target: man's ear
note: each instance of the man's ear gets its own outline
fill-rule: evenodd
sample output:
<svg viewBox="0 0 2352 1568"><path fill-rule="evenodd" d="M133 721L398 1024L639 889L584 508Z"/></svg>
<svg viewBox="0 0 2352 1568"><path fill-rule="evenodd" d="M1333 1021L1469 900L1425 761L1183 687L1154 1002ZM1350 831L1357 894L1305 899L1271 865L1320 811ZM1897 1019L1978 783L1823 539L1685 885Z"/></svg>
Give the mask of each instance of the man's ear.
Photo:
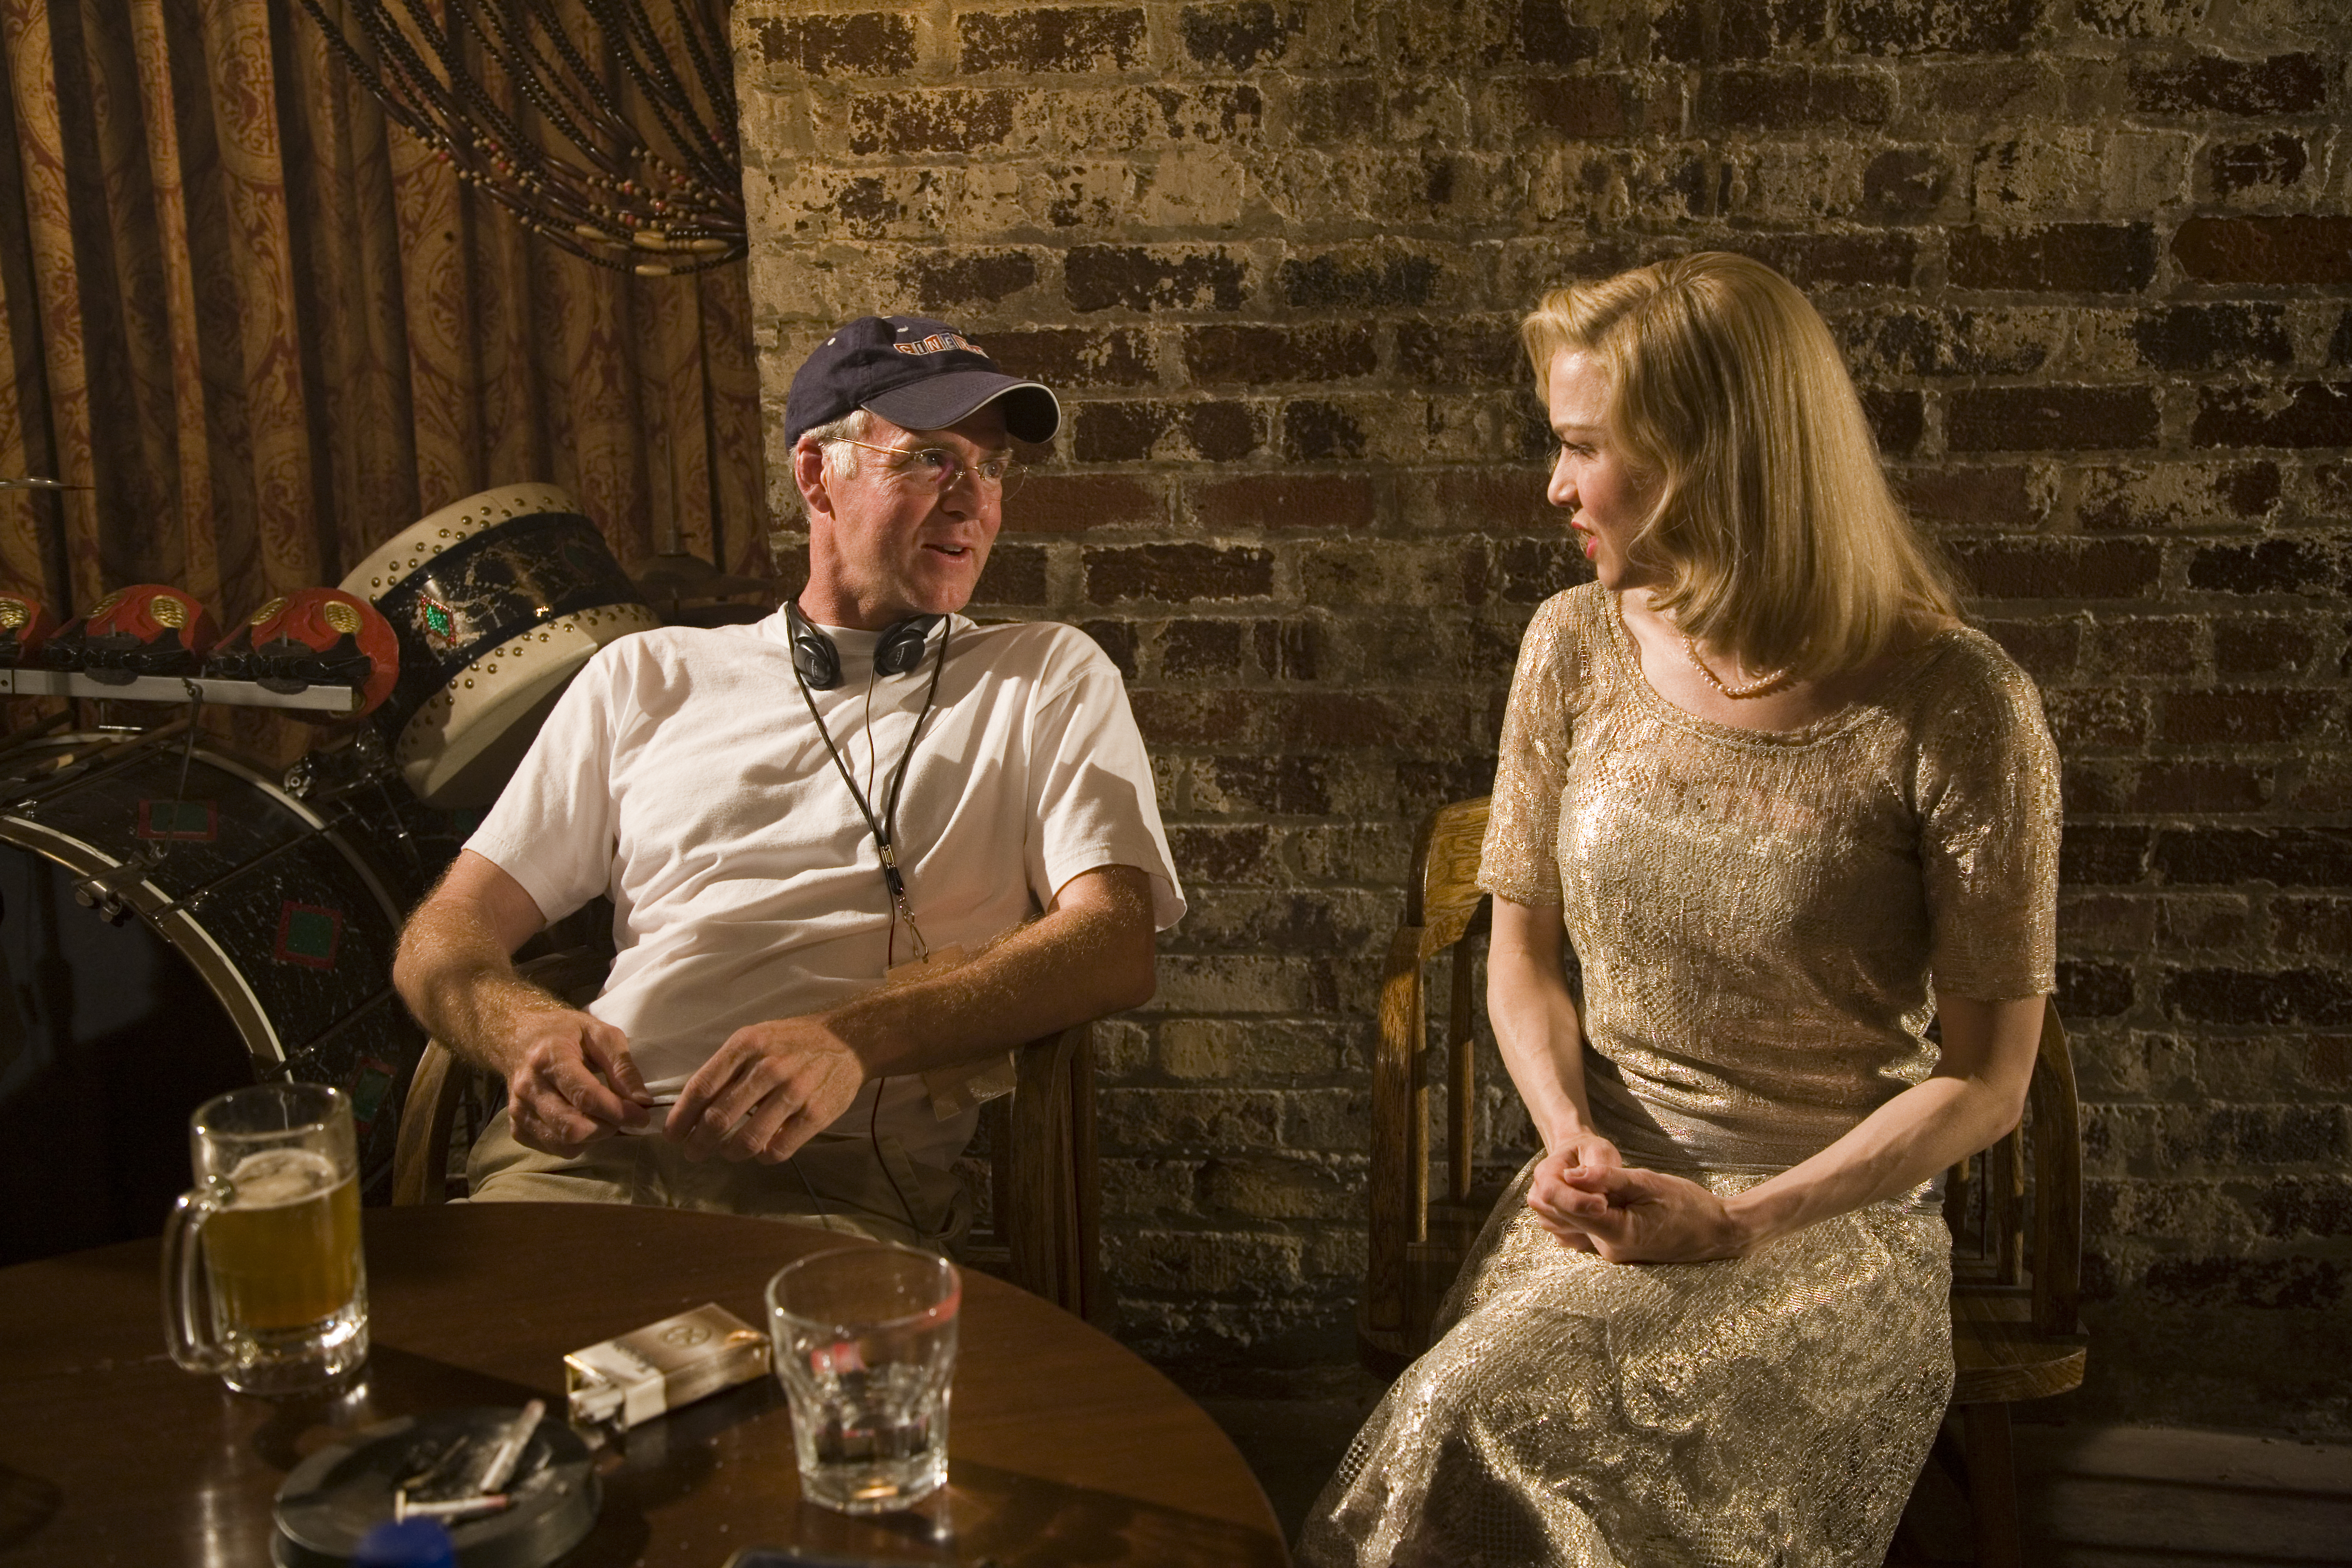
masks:
<svg viewBox="0 0 2352 1568"><path fill-rule="evenodd" d="M831 476L826 472L825 452L823 445L803 435L792 453L793 477L811 521L820 516L830 518L832 510L829 485Z"/></svg>

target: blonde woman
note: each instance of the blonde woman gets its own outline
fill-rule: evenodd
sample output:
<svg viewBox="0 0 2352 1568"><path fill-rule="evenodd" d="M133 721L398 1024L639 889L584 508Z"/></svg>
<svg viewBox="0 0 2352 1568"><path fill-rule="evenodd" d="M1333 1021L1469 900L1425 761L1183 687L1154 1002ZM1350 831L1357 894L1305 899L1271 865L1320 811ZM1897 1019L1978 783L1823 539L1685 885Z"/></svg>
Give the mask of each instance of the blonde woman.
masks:
<svg viewBox="0 0 2352 1568"><path fill-rule="evenodd" d="M2057 767L2033 686L1993 642L1960 623L1955 590L1891 496L1857 397L1821 318L1786 279L1744 257L1692 255L1549 296L1522 331L1559 447L1550 485L1598 579L1549 599L1528 629L1511 690L1479 883L1495 897L1487 1001L1499 1047L1545 1145L1492 1215L1440 1320L1444 1337L1404 1374L1359 1436L1301 1535L1303 1564L1783 1565L1879 1564L1949 1394L1948 1239L1934 1192L1938 1173L2018 1122L2053 973ZM1580 997L1562 979L1570 947L1583 973Z"/></svg>

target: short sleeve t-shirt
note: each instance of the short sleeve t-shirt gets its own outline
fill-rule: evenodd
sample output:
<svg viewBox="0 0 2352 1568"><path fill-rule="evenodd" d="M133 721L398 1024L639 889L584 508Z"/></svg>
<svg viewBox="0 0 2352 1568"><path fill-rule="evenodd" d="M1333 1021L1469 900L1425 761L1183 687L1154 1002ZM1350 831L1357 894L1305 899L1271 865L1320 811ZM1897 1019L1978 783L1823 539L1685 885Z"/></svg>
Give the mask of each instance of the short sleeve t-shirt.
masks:
<svg viewBox="0 0 2352 1568"><path fill-rule="evenodd" d="M876 844L801 696L781 613L751 626L649 630L608 646L572 680L520 769L467 846L515 878L551 921L603 894L613 900L618 958L591 1013L621 1029L651 1090L671 1096L736 1028L824 1010L877 985L891 964L915 957L905 923L895 920ZM1126 864L1150 874L1157 927L1171 926L1185 910L1158 811L1150 765L1117 669L1083 633L1052 623L982 626L954 616L933 710L923 721L898 803L895 843L913 913L929 947L978 947L1043 910L1067 880L1095 868ZM877 818L930 684L941 633L934 631L924 662L906 676L872 675L875 633L827 628L842 655L843 682L809 696ZM925 1163L948 1164L970 1138L974 1112L940 1121L915 1076L867 1084L836 1127L863 1131L880 1095L880 1125Z"/></svg>

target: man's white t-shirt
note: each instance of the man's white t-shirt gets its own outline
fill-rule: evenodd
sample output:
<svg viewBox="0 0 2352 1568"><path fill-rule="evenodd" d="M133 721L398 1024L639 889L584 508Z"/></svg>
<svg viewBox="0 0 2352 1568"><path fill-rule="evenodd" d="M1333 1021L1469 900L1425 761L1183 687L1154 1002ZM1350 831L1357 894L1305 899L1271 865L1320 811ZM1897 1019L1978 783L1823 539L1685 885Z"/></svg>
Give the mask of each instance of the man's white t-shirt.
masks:
<svg viewBox="0 0 2352 1568"><path fill-rule="evenodd" d="M781 612L750 627L653 629L608 645L575 678L468 847L514 877L551 921L603 894L614 900L617 960L592 1014L623 1030L649 1089L667 1098L740 1026L821 1011L880 984L888 966L915 957L906 923L895 919L875 842L802 699ZM1185 910L1159 815L1150 768L1117 669L1087 636L1056 623L981 626L953 616L936 700L908 764L893 840L915 920L930 949L960 944L969 952L1044 910L1070 878L1105 865L1130 865L1150 875L1157 928L1171 926ZM811 697L877 820L933 675L940 632L913 673L872 677L875 633L826 627L841 654L843 682ZM939 1121L917 1076L868 1083L835 1129L864 1134L879 1089L879 1123L914 1159L944 1167L969 1141L977 1112Z"/></svg>

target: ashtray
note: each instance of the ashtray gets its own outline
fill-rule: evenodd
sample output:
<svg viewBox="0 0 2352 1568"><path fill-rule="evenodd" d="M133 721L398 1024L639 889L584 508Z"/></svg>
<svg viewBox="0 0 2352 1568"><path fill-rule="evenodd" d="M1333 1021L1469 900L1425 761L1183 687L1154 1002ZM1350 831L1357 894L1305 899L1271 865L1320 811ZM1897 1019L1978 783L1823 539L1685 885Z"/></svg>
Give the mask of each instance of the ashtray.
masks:
<svg viewBox="0 0 2352 1568"><path fill-rule="evenodd" d="M493 1444L520 1413L508 1408L470 1406L381 1423L312 1454L289 1473L277 1494L271 1556L278 1568L343 1568L371 1529L394 1518L394 1489L457 1438ZM545 1568L586 1536L597 1516L602 1497L587 1445L561 1421L541 1421L531 1434L505 1489L513 1501L505 1510L448 1523L460 1568Z"/></svg>

